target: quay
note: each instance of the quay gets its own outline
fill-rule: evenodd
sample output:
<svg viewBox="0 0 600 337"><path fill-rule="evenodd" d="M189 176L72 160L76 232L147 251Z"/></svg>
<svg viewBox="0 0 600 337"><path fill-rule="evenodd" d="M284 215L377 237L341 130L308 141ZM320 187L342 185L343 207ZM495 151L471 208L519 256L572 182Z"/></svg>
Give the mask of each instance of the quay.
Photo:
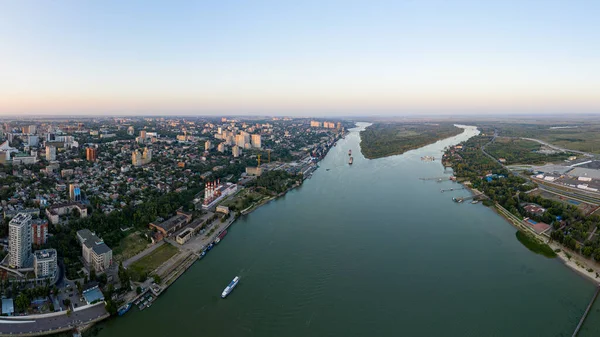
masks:
<svg viewBox="0 0 600 337"><path fill-rule="evenodd" d="M582 317L579 322L573 334L572 333L572 337L576 337L584 322L588 315L590 310L598 296L600 292L600 285L596 290Z"/></svg>

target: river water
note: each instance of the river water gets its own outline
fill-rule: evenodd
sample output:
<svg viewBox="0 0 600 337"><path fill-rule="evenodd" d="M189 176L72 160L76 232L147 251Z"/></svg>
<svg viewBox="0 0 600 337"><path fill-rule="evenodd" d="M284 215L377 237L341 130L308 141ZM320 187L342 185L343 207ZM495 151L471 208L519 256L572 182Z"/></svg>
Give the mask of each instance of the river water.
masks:
<svg viewBox="0 0 600 337"><path fill-rule="evenodd" d="M195 264L148 309L141 312L134 309L125 316L102 323L99 337L159 336L462 336L570 336L594 291L593 285L562 265L558 259L548 259L530 252L515 239L515 230L506 221L482 205L458 204L451 201L451 196L468 195L466 191L440 193L440 188L461 187L453 182L421 181L418 177L436 177L448 174L438 162L422 162L419 157L427 154L439 157L444 147L463 141L478 133L473 127L462 134L401 155L369 161L360 154L360 138L356 129L330 151L313 176L302 187L240 219L231 228L226 238L202 260ZM226 300L220 298L221 290L237 275L241 276L241 282ZM596 336L600 328L584 329L582 336ZM349 148L353 151L354 165L347 165Z"/></svg>

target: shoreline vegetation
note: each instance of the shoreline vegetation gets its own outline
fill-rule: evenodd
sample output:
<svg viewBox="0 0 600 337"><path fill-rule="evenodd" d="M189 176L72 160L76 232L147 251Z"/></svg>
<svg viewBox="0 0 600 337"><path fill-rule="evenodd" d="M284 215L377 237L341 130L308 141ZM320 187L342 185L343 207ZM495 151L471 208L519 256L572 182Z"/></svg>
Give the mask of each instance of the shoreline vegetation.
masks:
<svg viewBox="0 0 600 337"><path fill-rule="evenodd" d="M531 251L537 254L539 254L549 258L555 258L557 255L555 251L551 247L535 238L531 235L528 234L521 230L518 230L515 234L519 242L520 242Z"/></svg>
<svg viewBox="0 0 600 337"><path fill-rule="evenodd" d="M493 159L485 155L482 150L492 139L490 130L481 130L485 132L446 149L442 159L443 166L452 167L458 182L473 193L481 191L487 199L483 204L489 207L517 229L516 238L527 248L534 252L545 256L551 250L565 265L594 283L600 286L600 262L600 250L592 248L596 242L585 241L583 246L575 239L571 235L578 233L585 224L599 223L597 216L586 217L576 208L557 201L542 198L525 193L535 188L535 184L520 176L514 175ZM542 222L546 220L553 228L552 234L538 234L523 221L524 217L529 217L534 220ZM523 205L528 203L537 203L548 209L544 216L553 215L553 221L533 214L529 214L524 210ZM567 239L562 231L567 228L571 234ZM588 255L580 253L587 251Z"/></svg>
<svg viewBox="0 0 600 337"><path fill-rule="evenodd" d="M457 127L450 123L375 123L360 132L361 141L360 146L362 154L368 159L375 159L395 155L399 155L411 150L416 149L434 143L439 140L455 136L463 132L463 129Z"/></svg>

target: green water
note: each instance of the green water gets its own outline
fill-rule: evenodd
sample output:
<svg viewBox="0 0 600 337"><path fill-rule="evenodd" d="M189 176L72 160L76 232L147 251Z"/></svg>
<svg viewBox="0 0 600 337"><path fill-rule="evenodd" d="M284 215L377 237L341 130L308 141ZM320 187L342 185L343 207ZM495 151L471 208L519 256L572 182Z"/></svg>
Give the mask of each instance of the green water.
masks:
<svg viewBox="0 0 600 337"><path fill-rule="evenodd" d="M438 162L422 162L419 157L427 155L439 156L444 147L466 139L477 132L472 129L460 135L402 155L374 160L365 160L359 150L359 135L355 131L337 144L320 164L321 168L301 188L237 221L225 239L201 261L188 270L152 307L141 312L132 309L126 316L111 320L99 326L101 337L162 336L507 336L570 336L594 291L593 285L565 267L556 259L549 259L531 252L517 241L514 229L489 209L481 205L452 203L451 196L468 195L466 191L440 193L441 188L460 187L450 182L421 181L417 178L443 176L445 171ZM237 275L241 276L241 282L226 300L220 298L221 290ZM353 150L354 165L347 165L348 148Z"/></svg>

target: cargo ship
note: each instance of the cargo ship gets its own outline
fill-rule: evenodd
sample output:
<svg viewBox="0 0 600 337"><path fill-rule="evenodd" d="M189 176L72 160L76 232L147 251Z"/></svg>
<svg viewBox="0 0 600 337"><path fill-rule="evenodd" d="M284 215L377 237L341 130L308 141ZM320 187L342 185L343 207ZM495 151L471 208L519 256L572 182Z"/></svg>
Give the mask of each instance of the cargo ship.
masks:
<svg viewBox="0 0 600 337"><path fill-rule="evenodd" d="M125 314L125 313L129 311L132 306L132 304L131 303L127 303L125 306L121 307L118 311L118 316L121 316Z"/></svg>
<svg viewBox="0 0 600 337"><path fill-rule="evenodd" d="M353 157L350 157L349 160L348 164L349 162L349 165L351 165L353 164Z"/></svg>
<svg viewBox="0 0 600 337"><path fill-rule="evenodd" d="M223 238L227 233L227 230L225 230L219 234L215 241L215 244L218 244Z"/></svg>
<svg viewBox="0 0 600 337"><path fill-rule="evenodd" d="M226 298L237 285L240 279L239 276L236 276L231 282L223 291L221 296L222 298Z"/></svg>

